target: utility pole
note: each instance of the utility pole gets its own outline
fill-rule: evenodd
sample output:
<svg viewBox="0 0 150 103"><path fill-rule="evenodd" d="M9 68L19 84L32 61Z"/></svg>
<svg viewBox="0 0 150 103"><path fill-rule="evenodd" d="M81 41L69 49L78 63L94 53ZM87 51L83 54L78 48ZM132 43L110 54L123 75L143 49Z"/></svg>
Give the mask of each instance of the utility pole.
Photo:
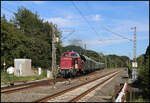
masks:
<svg viewBox="0 0 150 103"><path fill-rule="evenodd" d="M134 54L132 65L133 68L132 73L132 80L136 80L137 78L137 68L136 55L136 27L134 27L130 29L134 29L134 35L133 48L133 56Z"/></svg>
<svg viewBox="0 0 150 103"><path fill-rule="evenodd" d="M55 80L56 66L56 40L55 29L56 29L53 25L52 28L52 71L53 79Z"/></svg>
<svg viewBox="0 0 150 103"><path fill-rule="evenodd" d="M134 57L134 62L136 62L136 27L135 27L131 29L134 29L134 55L133 53Z"/></svg>

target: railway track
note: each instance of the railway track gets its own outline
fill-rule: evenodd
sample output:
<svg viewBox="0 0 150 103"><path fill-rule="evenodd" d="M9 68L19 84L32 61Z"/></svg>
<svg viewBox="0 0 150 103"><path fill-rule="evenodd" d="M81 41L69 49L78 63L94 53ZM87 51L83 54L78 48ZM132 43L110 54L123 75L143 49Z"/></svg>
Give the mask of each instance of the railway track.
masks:
<svg viewBox="0 0 150 103"><path fill-rule="evenodd" d="M18 85L16 85L4 87L1 88L1 93L11 93L16 92L21 90L25 90L25 89L37 87L43 85L47 85L51 83L53 83L53 79L51 80L45 80L33 82L20 84ZM61 78L57 78L56 77L55 82L63 81L66 79Z"/></svg>
<svg viewBox="0 0 150 103"><path fill-rule="evenodd" d="M5 87L1 87L1 93L8 93L6 94L11 93L23 90L28 89L34 88L40 86L42 86L54 83L55 82L58 82L67 81L67 79L61 78L56 78L55 81L53 79L51 80L45 80L33 82L25 83L22 84L9 86ZM86 77L89 76L93 76L97 73L95 72L93 72L86 75L82 75L81 75L77 77L73 78L71 78L72 80L85 77L86 76ZM14 84L13 82L12 84Z"/></svg>
<svg viewBox="0 0 150 103"><path fill-rule="evenodd" d="M76 102L89 93L109 80L114 77L120 72L122 71L116 71L118 72L114 71L116 72L111 72L99 77L95 79L81 84L70 88L54 94L52 95L47 96L43 98L39 99L33 102Z"/></svg>

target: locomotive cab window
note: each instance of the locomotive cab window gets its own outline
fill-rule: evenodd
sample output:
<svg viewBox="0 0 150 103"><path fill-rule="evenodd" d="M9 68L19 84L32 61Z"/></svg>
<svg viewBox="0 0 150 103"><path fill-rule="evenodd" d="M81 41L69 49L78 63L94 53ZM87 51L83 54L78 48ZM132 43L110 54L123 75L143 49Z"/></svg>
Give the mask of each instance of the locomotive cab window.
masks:
<svg viewBox="0 0 150 103"><path fill-rule="evenodd" d="M73 57L77 57L77 54L73 53L71 53L72 58Z"/></svg>
<svg viewBox="0 0 150 103"><path fill-rule="evenodd" d="M63 56L68 56L68 53L63 53L62 57Z"/></svg>

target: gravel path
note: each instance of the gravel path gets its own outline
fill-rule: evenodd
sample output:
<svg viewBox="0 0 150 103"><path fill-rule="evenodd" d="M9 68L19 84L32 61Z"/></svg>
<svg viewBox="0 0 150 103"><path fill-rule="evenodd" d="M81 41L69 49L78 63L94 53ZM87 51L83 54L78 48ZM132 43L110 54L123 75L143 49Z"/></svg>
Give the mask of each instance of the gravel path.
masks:
<svg viewBox="0 0 150 103"><path fill-rule="evenodd" d="M29 88L25 90L12 93L8 94L3 94L2 92L1 97L1 102L30 102L35 101L48 95L53 94L66 89L80 84L84 82L89 81L96 77L96 76L100 76L106 74L110 71L117 71L114 69L110 70L108 69L104 69L106 70L96 71L98 73L95 75L82 77L82 78L75 79L70 82L72 83L66 82L58 82L55 84L55 88L51 85L49 85L39 86L31 89Z"/></svg>

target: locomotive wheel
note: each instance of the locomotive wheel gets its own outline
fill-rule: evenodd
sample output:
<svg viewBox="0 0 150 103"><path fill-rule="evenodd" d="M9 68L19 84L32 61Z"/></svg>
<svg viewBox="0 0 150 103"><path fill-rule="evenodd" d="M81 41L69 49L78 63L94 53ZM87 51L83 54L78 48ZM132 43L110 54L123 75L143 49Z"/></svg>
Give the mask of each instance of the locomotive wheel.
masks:
<svg viewBox="0 0 150 103"><path fill-rule="evenodd" d="M68 76L68 74L65 70L63 76L65 78L69 77Z"/></svg>
<svg viewBox="0 0 150 103"><path fill-rule="evenodd" d="M75 77L77 73L76 71L73 71L72 76Z"/></svg>

